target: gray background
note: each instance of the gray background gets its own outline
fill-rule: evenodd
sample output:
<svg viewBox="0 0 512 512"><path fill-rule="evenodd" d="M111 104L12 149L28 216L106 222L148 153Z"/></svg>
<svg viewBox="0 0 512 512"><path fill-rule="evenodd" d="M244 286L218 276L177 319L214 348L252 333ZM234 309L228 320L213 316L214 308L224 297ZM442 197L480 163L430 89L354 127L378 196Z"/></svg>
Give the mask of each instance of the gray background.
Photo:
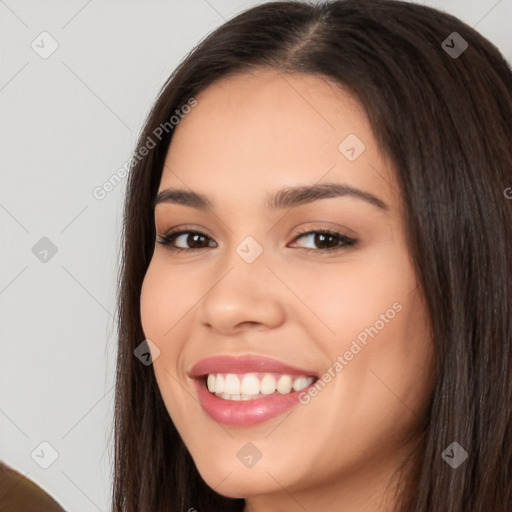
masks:
<svg viewBox="0 0 512 512"><path fill-rule="evenodd" d="M125 179L100 201L92 193L129 159L141 125L160 87L177 64L206 34L244 8L263 2L246 0L138 1L68 0L64 1L0 0L0 170L0 224L2 241L0 267L1 354L0 359L0 458L49 491L68 511L109 511L111 457L110 440L115 356L115 291ZM507 59L512 63L512 42L509 26L512 15L512 0L421 2L450 12L476 28L499 47ZM56 52L44 59L31 46L48 53L53 43L45 31L59 44ZM54 462L52 449L40 442L48 442L59 455Z"/></svg>

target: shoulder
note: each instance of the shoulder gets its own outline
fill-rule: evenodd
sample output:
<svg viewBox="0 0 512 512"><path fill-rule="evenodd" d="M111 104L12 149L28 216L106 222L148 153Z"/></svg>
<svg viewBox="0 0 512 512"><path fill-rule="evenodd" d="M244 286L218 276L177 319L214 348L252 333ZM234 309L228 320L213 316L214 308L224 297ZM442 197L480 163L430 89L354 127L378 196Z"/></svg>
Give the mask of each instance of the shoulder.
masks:
<svg viewBox="0 0 512 512"><path fill-rule="evenodd" d="M0 461L0 510L7 510L11 512L65 512L63 508L48 494L32 481Z"/></svg>

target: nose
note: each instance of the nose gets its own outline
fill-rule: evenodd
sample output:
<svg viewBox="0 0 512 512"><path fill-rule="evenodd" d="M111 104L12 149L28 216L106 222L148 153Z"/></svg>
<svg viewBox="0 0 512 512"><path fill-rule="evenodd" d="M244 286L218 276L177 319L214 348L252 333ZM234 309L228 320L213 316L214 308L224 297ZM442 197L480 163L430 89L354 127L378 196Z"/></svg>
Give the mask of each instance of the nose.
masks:
<svg viewBox="0 0 512 512"><path fill-rule="evenodd" d="M198 317L201 324L216 332L225 336L239 332L243 329L269 329L279 327L285 320L285 310L283 300L285 296L282 284L269 269L266 264L265 252L255 260L250 263L242 258L237 252L233 252L223 263L221 272L217 270L207 293L198 306ZM212 268L212 273L216 270Z"/></svg>

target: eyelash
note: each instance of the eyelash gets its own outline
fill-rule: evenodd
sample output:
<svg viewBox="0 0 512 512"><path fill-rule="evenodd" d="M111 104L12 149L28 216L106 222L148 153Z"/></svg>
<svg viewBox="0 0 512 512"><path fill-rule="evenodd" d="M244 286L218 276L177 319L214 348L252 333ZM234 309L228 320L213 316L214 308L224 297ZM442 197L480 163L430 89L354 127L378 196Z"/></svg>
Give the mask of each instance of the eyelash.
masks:
<svg viewBox="0 0 512 512"><path fill-rule="evenodd" d="M357 244L357 240L337 232L325 229L311 230L302 229L304 230L299 230L299 235L294 238L294 242L308 235L315 234L320 234L335 237L340 242L337 246L325 249L321 249L301 248L308 252L313 251L323 253L335 252L345 248L354 246ZM207 238L210 238L200 231L183 229L178 229L180 230L171 231L160 237L156 242L166 247L170 250L177 253L180 252L187 252L201 250L205 248L186 248L174 247L171 244L175 239L184 234L192 234L201 235Z"/></svg>

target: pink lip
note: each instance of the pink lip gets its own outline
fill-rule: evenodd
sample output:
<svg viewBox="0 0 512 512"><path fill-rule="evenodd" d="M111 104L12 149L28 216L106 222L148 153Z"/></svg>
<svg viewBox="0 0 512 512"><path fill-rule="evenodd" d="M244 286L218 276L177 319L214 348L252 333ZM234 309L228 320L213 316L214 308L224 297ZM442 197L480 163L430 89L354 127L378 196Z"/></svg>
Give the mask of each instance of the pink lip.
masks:
<svg viewBox="0 0 512 512"><path fill-rule="evenodd" d="M214 356L202 360L195 365L190 372L190 377L195 378L206 375L210 373L231 373L238 374L254 372L280 373L284 374L295 375L313 376L318 377L316 373L309 370L296 368L285 364L279 361L265 357L259 356Z"/></svg>
<svg viewBox="0 0 512 512"><path fill-rule="evenodd" d="M202 360L193 367L190 376L194 378L199 400L205 412L216 421L223 424L241 426L250 426L274 418L299 403L298 397L300 393L307 392L309 386L302 390L282 395L278 392L258 399L243 401L224 400L216 396L207 389L205 375L212 373L231 373L238 374L256 372L281 373L291 375L317 376L314 372L289 366L276 360L258 356L243 356L239 357L225 356L216 356ZM314 386L314 381L310 386Z"/></svg>

